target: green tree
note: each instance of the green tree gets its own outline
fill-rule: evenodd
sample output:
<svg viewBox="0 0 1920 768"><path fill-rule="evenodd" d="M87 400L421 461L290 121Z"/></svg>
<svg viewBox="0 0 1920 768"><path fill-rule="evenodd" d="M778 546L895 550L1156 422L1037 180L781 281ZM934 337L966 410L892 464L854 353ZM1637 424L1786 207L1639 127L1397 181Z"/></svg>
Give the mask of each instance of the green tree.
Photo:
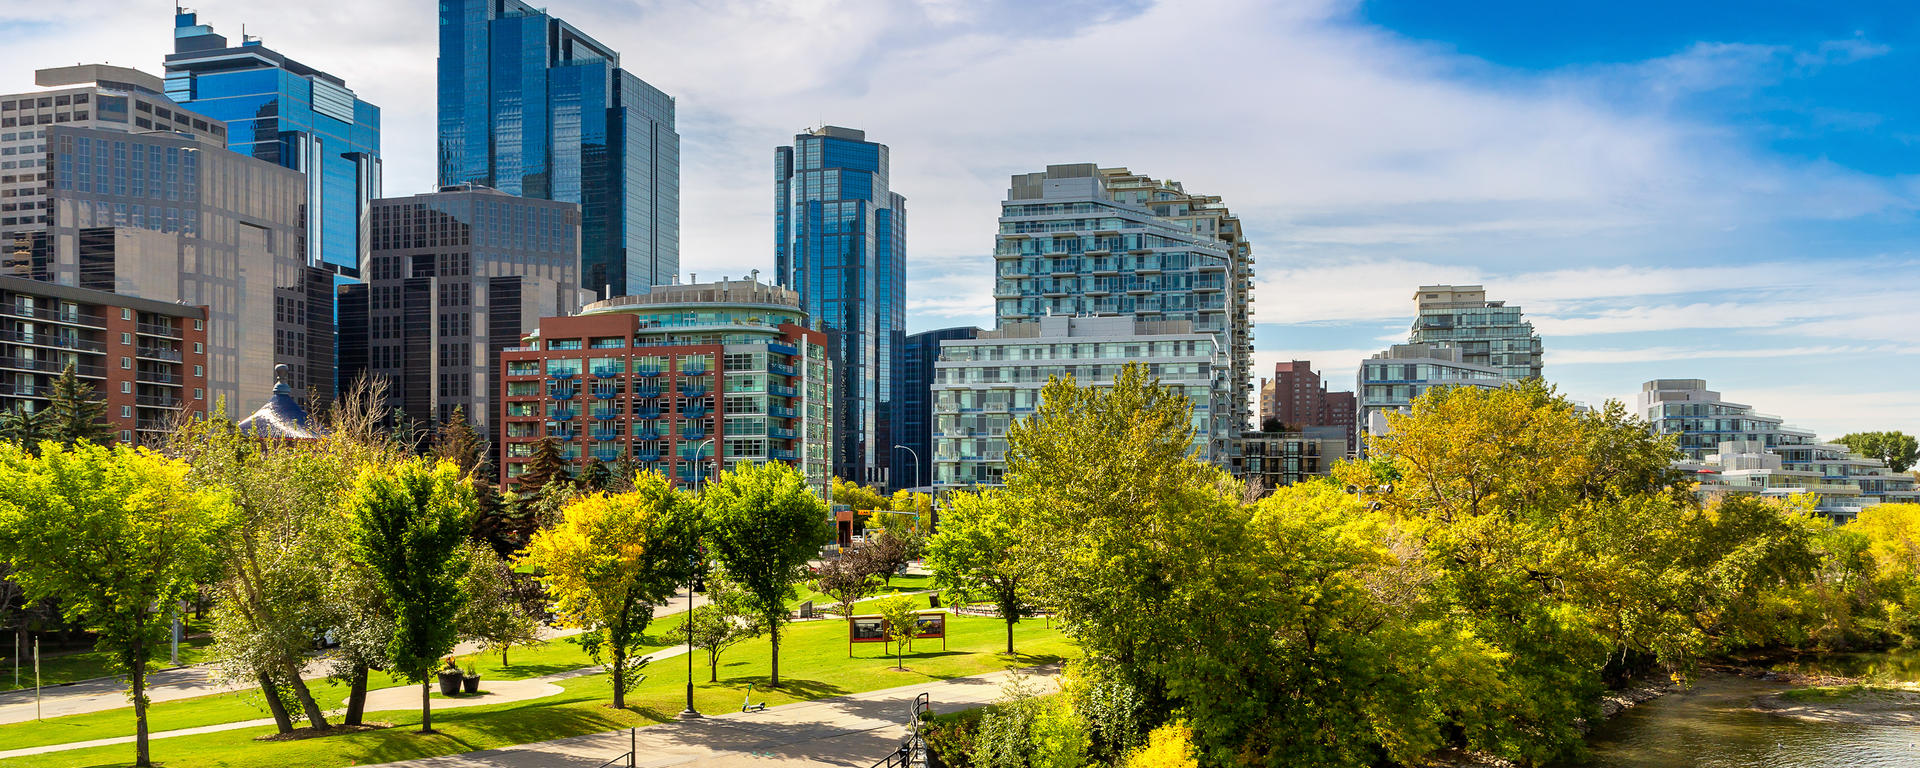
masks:
<svg viewBox="0 0 1920 768"><path fill-rule="evenodd" d="M868 556L868 546L862 545L845 549L839 556L824 560L814 571L814 589L834 599L843 617L852 617L855 603L875 593L880 586L875 567Z"/></svg>
<svg viewBox="0 0 1920 768"><path fill-rule="evenodd" d="M463 408L455 406L448 419L436 431L429 450L430 455L438 459L454 463L465 476L485 477L488 464L488 442L476 433L467 419Z"/></svg>
<svg viewBox="0 0 1920 768"><path fill-rule="evenodd" d="M1920 456L1920 440L1901 431L1879 431L1847 434L1833 441L1861 455L1882 460L1892 472L1904 472L1913 467Z"/></svg>
<svg viewBox="0 0 1920 768"><path fill-rule="evenodd" d="M583 493L596 493L610 490L613 484L613 478L607 464L596 459L590 457L584 460L584 465L578 476L577 482L579 491Z"/></svg>
<svg viewBox="0 0 1920 768"><path fill-rule="evenodd" d="M765 625L758 611L753 607L749 596L722 573L708 575L708 604L697 607L690 616L692 631L692 647L706 651L710 672L710 682L717 682L717 660L727 648L764 633Z"/></svg>
<svg viewBox="0 0 1920 768"><path fill-rule="evenodd" d="M888 497L880 493L878 489L861 485L857 482L835 477L830 480L832 503L847 505L859 511L890 509L890 504Z"/></svg>
<svg viewBox="0 0 1920 768"><path fill-rule="evenodd" d="M896 669L904 671L903 660L904 652L917 630L917 624L914 599L908 595L896 594L879 600L875 608L883 620L887 636L894 643L896 651Z"/></svg>
<svg viewBox="0 0 1920 768"><path fill-rule="evenodd" d="M567 462L561 455L559 442L551 437L545 437L535 444L532 454L520 479L518 490L522 498L537 497L550 483L571 483L573 478Z"/></svg>
<svg viewBox="0 0 1920 768"><path fill-rule="evenodd" d="M473 490L452 462L429 463L415 458L402 463L390 472L370 470L363 474L347 497L346 506L351 521L348 539L351 560L370 572L395 624L388 650L391 671L422 686L422 733L432 733L429 679L440 658L454 647L458 635L454 620L466 600L460 579L467 569L462 548L474 514Z"/></svg>
<svg viewBox="0 0 1920 768"><path fill-rule="evenodd" d="M47 410L51 416L48 431L49 438L69 447L82 440L103 444L109 441L112 433L106 422L107 407L104 398L96 398L93 387L79 378L73 362L69 361L52 385Z"/></svg>
<svg viewBox="0 0 1920 768"><path fill-rule="evenodd" d="M196 584L217 574L217 546L235 519L234 507L222 494L195 488L186 479L188 466L144 449L81 442L70 448L56 447L36 458L14 445L0 444L0 555L13 569L12 577L32 600L58 596L63 615L95 632L98 643L128 675L136 722L136 765L150 766L145 685L147 662L170 626L168 608L193 595Z"/></svg>
<svg viewBox="0 0 1920 768"><path fill-rule="evenodd" d="M783 463L773 462L760 465L745 465L727 471L706 487L702 503L710 548L728 574L752 596L753 605L765 622L772 645L771 685L779 686L779 629L788 617L785 602L793 591L793 586L805 578L805 566L833 536L826 506L807 485L803 475Z"/></svg>
<svg viewBox="0 0 1920 768"><path fill-rule="evenodd" d="M508 653L513 645L532 645L540 643L540 620L544 614L543 601L536 593L531 600L519 574L489 546L469 540L465 545L468 568L463 577L463 591L468 597L454 621L461 639L478 641L483 652L499 651L503 668L509 666Z"/></svg>
<svg viewBox="0 0 1920 768"><path fill-rule="evenodd" d="M692 568L694 533L693 504L660 473L648 472L637 477L635 491L616 495L596 494L580 497L563 507L558 525L538 531L521 561L539 573L561 621L590 631L584 642L594 659L610 671L616 709L625 705L625 695L641 681L646 659L639 651L646 643L645 631L656 607L673 596L677 586L689 580Z"/></svg>
<svg viewBox="0 0 1920 768"><path fill-rule="evenodd" d="M982 493L957 493L948 498L949 505L938 532L931 537L926 548L926 565L934 573L936 586L970 597L982 598L994 605L1006 624L1006 654L1014 654L1014 627L1027 603L1026 571L1023 560L1016 556L1020 541L1015 515L1011 507L1015 499L1001 491L989 491Z"/></svg>
<svg viewBox="0 0 1920 768"><path fill-rule="evenodd" d="M51 413L48 409L30 410L18 405L0 416L0 438L26 448L29 452L38 454L40 442L51 439Z"/></svg>

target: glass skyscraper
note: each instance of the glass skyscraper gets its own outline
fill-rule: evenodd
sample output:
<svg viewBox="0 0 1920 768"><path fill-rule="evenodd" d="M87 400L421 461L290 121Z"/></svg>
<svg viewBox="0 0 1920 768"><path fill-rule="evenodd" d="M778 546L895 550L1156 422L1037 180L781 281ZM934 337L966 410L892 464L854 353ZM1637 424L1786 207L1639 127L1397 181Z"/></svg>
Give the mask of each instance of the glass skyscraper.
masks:
<svg viewBox="0 0 1920 768"><path fill-rule="evenodd" d="M797 290L809 315L829 331L835 398L835 475L849 480L904 486L906 477L896 484L885 471L896 440L893 369L905 343L905 198L889 189L889 147L865 140L864 131L829 126L796 135L794 144L775 149L776 263L778 284Z"/></svg>
<svg viewBox="0 0 1920 768"><path fill-rule="evenodd" d="M441 0L438 71L438 176L440 185L479 184L520 196L576 203L582 208L581 285L603 295L646 295L650 286L671 283L679 272L679 147L673 98L619 67L619 54L565 22L517 0Z"/></svg>
<svg viewBox="0 0 1920 768"><path fill-rule="evenodd" d="M380 109L356 97L342 79L300 63L246 36L236 47L209 25L199 24L195 12L176 12L174 53L165 58L165 95L198 113L227 123L227 146L236 152L302 172L306 179L309 211L304 225L308 264L348 277L357 277L369 249L369 205L380 196Z"/></svg>

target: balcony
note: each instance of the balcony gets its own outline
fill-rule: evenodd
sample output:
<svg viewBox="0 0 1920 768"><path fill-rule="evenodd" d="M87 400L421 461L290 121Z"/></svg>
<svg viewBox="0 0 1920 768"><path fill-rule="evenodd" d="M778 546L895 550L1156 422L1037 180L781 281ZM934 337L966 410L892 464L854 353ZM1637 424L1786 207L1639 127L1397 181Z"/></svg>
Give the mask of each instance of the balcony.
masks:
<svg viewBox="0 0 1920 768"><path fill-rule="evenodd" d="M797 396L797 391L794 387L778 384L770 384L768 390L773 396L791 398Z"/></svg>
<svg viewBox="0 0 1920 768"><path fill-rule="evenodd" d="M661 459L661 455L659 451L655 450L635 450L633 454L634 459L639 462L656 462Z"/></svg>
<svg viewBox="0 0 1920 768"><path fill-rule="evenodd" d="M575 439L579 434L577 430L562 427L564 428L550 428L547 432L547 436L555 439L561 442L569 442Z"/></svg>
<svg viewBox="0 0 1920 768"><path fill-rule="evenodd" d="M172 409L180 408L183 403L180 399L168 396L158 396L142 395L135 398L136 404L142 407L148 407Z"/></svg>
<svg viewBox="0 0 1920 768"><path fill-rule="evenodd" d="M619 396L620 391L617 385L613 386L596 386L591 389L592 394L595 398L603 400L610 400Z"/></svg>
<svg viewBox="0 0 1920 768"><path fill-rule="evenodd" d="M652 441L660 439L661 436L658 430L651 427L644 427L634 433L635 439L643 441Z"/></svg>
<svg viewBox="0 0 1920 768"><path fill-rule="evenodd" d="M683 427L680 434L680 439L686 441L694 441L705 440L708 436L708 432L702 427L694 426L696 427Z"/></svg>
<svg viewBox="0 0 1920 768"><path fill-rule="evenodd" d="M609 462L617 460L622 452L616 448L601 448L595 447L591 452L593 457L598 460L604 462Z"/></svg>
<svg viewBox="0 0 1920 768"><path fill-rule="evenodd" d="M561 370L561 371L548 373L549 378L557 382L570 381L576 379L579 375L578 371Z"/></svg>
<svg viewBox="0 0 1920 768"><path fill-rule="evenodd" d="M167 361L178 363L183 361L182 352L177 349L157 347L136 347L136 356L143 358Z"/></svg>
<svg viewBox="0 0 1920 768"><path fill-rule="evenodd" d="M792 366L787 364L770 362L767 369L773 374L782 376L791 377L798 375L796 369Z"/></svg>
<svg viewBox="0 0 1920 768"><path fill-rule="evenodd" d="M613 420L619 418L621 414L621 409L615 407L593 408L591 414L593 419L602 421Z"/></svg>
<svg viewBox="0 0 1920 768"><path fill-rule="evenodd" d="M642 406L633 410L633 414L635 418L648 420L660 418L662 412L660 408L656 406Z"/></svg>
<svg viewBox="0 0 1920 768"><path fill-rule="evenodd" d="M105 343L75 338L66 338L46 333L38 333L30 334L12 330L0 330L0 340L52 348L67 349L97 353L105 353L106 347Z"/></svg>
<svg viewBox="0 0 1920 768"><path fill-rule="evenodd" d="M683 376L694 377L707 375L710 371L704 363L686 365L679 369L679 374Z"/></svg>
<svg viewBox="0 0 1920 768"><path fill-rule="evenodd" d="M141 369L136 371L135 380L140 383L154 383L178 386L183 385L183 377L177 376L170 372L164 372Z"/></svg>
<svg viewBox="0 0 1920 768"><path fill-rule="evenodd" d="M789 419L796 418L796 413L794 409L786 406L773 405L769 407L769 414L776 418L784 418Z"/></svg>
<svg viewBox="0 0 1920 768"><path fill-rule="evenodd" d="M703 405L690 405L681 409L679 414L681 418L690 419L701 419L706 417L709 412L707 407Z"/></svg>
<svg viewBox="0 0 1920 768"><path fill-rule="evenodd" d="M601 366L592 369L592 375L597 378L605 379L612 378L622 375L624 371L617 367Z"/></svg>
<svg viewBox="0 0 1920 768"><path fill-rule="evenodd" d="M567 422L573 420L579 413L571 408L559 407L553 407L548 410L548 416L550 420L562 422Z"/></svg>
<svg viewBox="0 0 1920 768"><path fill-rule="evenodd" d="M768 432L769 436L775 439L781 439L790 440L796 438L796 433L793 429L781 427L771 427Z"/></svg>
<svg viewBox="0 0 1920 768"><path fill-rule="evenodd" d="M554 384L549 386L549 397L553 399L562 400L569 400L573 399L578 395L579 391L578 386Z"/></svg>
<svg viewBox="0 0 1920 768"><path fill-rule="evenodd" d="M136 330L138 334L171 338L181 338L180 331L169 325L146 323L136 323Z"/></svg>
<svg viewBox="0 0 1920 768"><path fill-rule="evenodd" d="M635 375L648 378L661 376L662 372L660 369L648 366L649 367L636 367L633 372Z"/></svg>
<svg viewBox="0 0 1920 768"><path fill-rule="evenodd" d="M98 328L105 326L105 316L63 311L43 307L29 308L13 304L11 305L0 305L0 315L46 320Z"/></svg>
<svg viewBox="0 0 1920 768"><path fill-rule="evenodd" d="M790 449L780 449L776 448L769 451L768 455L770 459L790 462L796 460L796 452Z"/></svg>
<svg viewBox="0 0 1920 768"><path fill-rule="evenodd" d="M683 397L690 399L696 399L705 397L711 393L711 388L704 384L695 384L693 385L684 385L679 388L678 394Z"/></svg>
<svg viewBox="0 0 1920 768"><path fill-rule="evenodd" d="M656 386L648 385L635 386L632 393L635 398L658 398L661 394L661 390Z"/></svg>
<svg viewBox="0 0 1920 768"><path fill-rule="evenodd" d="M0 357L0 369L29 370L60 374L63 370L66 364L56 361L42 360L13 357ZM96 365L75 364L76 375L95 378L104 378L104 367Z"/></svg>
<svg viewBox="0 0 1920 768"><path fill-rule="evenodd" d="M798 350L795 346L779 342L769 342L766 347L770 353L792 357L798 354Z"/></svg>
<svg viewBox="0 0 1920 768"><path fill-rule="evenodd" d="M171 431L170 422L164 420L154 419L141 419L136 422L136 428L141 431L158 432L167 432Z"/></svg>

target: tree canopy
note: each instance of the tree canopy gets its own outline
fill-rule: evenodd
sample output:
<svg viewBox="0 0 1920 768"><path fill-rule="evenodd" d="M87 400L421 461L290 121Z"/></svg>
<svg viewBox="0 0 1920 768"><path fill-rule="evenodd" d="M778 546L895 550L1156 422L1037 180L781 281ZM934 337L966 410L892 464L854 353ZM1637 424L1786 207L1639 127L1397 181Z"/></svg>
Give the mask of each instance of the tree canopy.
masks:
<svg viewBox="0 0 1920 768"><path fill-rule="evenodd" d="M758 465L743 465L726 471L706 487L702 501L706 538L713 553L729 575L746 591L766 625L772 645L771 684L779 685L779 631L787 616L786 602L795 584L805 578L805 566L833 536L826 506L807 485L804 476L785 463L772 462Z"/></svg>
<svg viewBox="0 0 1920 768"><path fill-rule="evenodd" d="M1880 459L1894 472L1904 472L1913 467L1920 456L1920 440L1901 431L1877 431L1871 432L1850 433L1839 438L1833 442L1846 446L1849 450L1867 457Z"/></svg>

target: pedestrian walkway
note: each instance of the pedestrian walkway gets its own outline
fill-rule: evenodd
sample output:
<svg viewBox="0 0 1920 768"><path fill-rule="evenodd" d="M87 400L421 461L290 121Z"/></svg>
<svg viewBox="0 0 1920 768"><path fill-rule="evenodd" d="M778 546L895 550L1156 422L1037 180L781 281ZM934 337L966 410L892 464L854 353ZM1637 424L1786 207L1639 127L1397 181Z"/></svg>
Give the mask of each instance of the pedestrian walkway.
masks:
<svg viewBox="0 0 1920 768"><path fill-rule="evenodd" d="M36 715L35 692L32 688L0 693L0 725L54 717L131 707L126 695L127 683L124 677L106 677L41 689L42 698ZM250 681L221 682L215 678L213 664L202 664L149 673L147 692L150 702L156 703L250 689L257 686ZM684 590L655 611L655 620L687 611L688 599ZM308 665L303 676L310 679L327 675L328 664L322 659ZM542 628L542 638L549 640L579 634L581 630ZM452 655L465 655L478 652L478 643L466 643L457 647ZM695 595L692 603L696 607L707 603L704 595Z"/></svg>
<svg viewBox="0 0 1920 768"><path fill-rule="evenodd" d="M636 765L645 768L686 766L715 767L827 764L867 768L898 746L912 703L918 694L928 692L934 712L958 711L988 704L1002 696L1002 687L1017 674L1031 674L1039 693L1056 690L1055 668L1040 668L1016 673L1004 672L938 681L774 707L763 711L721 713L697 720L669 722L628 731L617 731L468 753L384 764L385 768L547 768L557 766L593 768L629 751L630 739L637 752Z"/></svg>
<svg viewBox="0 0 1920 768"><path fill-rule="evenodd" d="M484 683L486 694L453 698L436 698L432 705L434 711L532 700L563 693L558 681L599 673L600 667L587 667L524 680L503 680ZM413 685L402 685L367 692L366 713L397 710L418 710L420 703L420 689ZM134 735L0 751L0 760L26 756L94 747L134 743ZM276 724L271 717L156 732L149 735L150 740L271 726ZM648 661L657 661L685 654L688 646L682 645L649 654ZM338 717L342 709L327 712L328 717Z"/></svg>

